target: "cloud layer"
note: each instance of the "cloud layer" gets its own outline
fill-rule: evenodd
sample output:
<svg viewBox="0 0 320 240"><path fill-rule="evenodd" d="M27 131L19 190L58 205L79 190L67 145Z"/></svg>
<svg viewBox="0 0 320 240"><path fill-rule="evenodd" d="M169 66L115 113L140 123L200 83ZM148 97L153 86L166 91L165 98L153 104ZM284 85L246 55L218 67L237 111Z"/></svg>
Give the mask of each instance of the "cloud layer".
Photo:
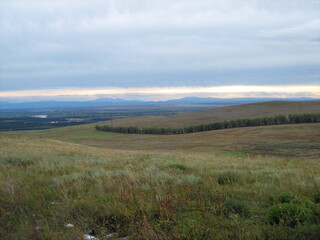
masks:
<svg viewBox="0 0 320 240"><path fill-rule="evenodd" d="M169 0L134 0L30 1L5 1L0 1L0 87L1 91L32 89L62 88L69 87L132 87L205 86L244 84L248 85L301 84L318 84L320 77L320 1L276 0L267 1L259 0L217 0L213 1Z"/></svg>

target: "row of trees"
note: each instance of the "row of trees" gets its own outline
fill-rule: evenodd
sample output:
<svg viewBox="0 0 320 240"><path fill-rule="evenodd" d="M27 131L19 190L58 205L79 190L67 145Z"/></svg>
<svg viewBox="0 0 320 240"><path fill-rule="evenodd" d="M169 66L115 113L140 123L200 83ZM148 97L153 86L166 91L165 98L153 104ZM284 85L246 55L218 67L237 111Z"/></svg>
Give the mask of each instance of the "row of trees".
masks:
<svg viewBox="0 0 320 240"><path fill-rule="evenodd" d="M312 113L310 114L290 114L288 117L288 123L307 123L320 122L320 113Z"/></svg>
<svg viewBox="0 0 320 240"><path fill-rule="evenodd" d="M96 126L96 131L102 131L123 133L134 134L180 134L198 132L215 130L231 128L246 127L253 126L274 125L281 124L305 123L320 122L320 113L309 113L305 114L290 114L288 117L284 115L278 115L267 117L250 118L242 119L237 119L226 121L217 122L205 124L193 125L177 128L144 127L141 128L137 127L126 127L106 125L102 126Z"/></svg>

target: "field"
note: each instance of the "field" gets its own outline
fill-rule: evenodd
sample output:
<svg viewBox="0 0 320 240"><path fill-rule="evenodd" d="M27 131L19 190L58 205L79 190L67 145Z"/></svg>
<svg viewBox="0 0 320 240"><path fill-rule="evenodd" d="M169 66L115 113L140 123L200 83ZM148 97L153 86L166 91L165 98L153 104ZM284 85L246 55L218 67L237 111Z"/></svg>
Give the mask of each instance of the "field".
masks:
<svg viewBox="0 0 320 240"><path fill-rule="evenodd" d="M82 240L88 230L99 239L155 239L159 240L184 239L254 239L258 240L317 239L320 234L320 123L282 125L238 128L178 135L121 134L95 131L94 124L89 124L41 130L0 133L0 239L37 239ZM224 112L223 120L241 113L249 115L249 109L258 105L231 107L207 111L167 117L165 119L178 119L184 116L190 116L183 124L189 121L196 121L192 116L208 116L216 111ZM318 103L305 103L303 110L299 104L284 107L283 103L272 103L264 103L270 107L255 113L259 115L272 108L282 114L296 109L295 113L304 112L319 112ZM154 120L163 117L148 117L143 121L154 124ZM118 121L136 122L137 118L129 120L114 120L114 125ZM75 227L66 227L71 223Z"/></svg>

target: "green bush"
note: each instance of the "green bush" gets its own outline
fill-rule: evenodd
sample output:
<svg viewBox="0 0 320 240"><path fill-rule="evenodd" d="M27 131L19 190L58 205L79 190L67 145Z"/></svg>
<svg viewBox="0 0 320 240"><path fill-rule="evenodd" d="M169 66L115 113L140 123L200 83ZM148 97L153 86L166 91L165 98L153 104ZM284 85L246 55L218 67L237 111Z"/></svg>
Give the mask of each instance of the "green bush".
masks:
<svg viewBox="0 0 320 240"><path fill-rule="evenodd" d="M267 219L270 224L280 224L285 225L290 227L294 227L298 225L299 224L303 224L312 219L313 214L311 210L305 206L293 203L282 203L284 204L277 205L270 207L267 211Z"/></svg>
<svg viewBox="0 0 320 240"><path fill-rule="evenodd" d="M222 173L224 174L220 174L217 179L219 184L222 185L228 184L232 184L239 181L238 176L233 173Z"/></svg>
<svg viewBox="0 0 320 240"><path fill-rule="evenodd" d="M227 213L231 213L238 214L242 216L248 216L249 214L248 208L247 208L246 204L240 201L236 200L228 200L224 202L224 207Z"/></svg>

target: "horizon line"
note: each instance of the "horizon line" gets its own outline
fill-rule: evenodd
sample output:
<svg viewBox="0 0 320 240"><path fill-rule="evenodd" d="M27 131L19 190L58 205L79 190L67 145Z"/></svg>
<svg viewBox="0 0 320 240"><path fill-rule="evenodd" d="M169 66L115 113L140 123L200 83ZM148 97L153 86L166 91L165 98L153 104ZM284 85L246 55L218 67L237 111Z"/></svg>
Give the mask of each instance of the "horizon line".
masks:
<svg viewBox="0 0 320 240"><path fill-rule="evenodd" d="M0 91L0 98L70 98L75 97L97 99L97 98L106 97L113 98L120 97L128 99L140 99L149 98L162 99L188 97L202 97L223 98L227 99L232 98L243 98L247 97L264 98L300 98L298 97L320 98L320 85L239 85L223 85L221 86L194 86L172 87L157 87L133 88L115 87L93 88L70 88L48 89L19 90L11 91Z"/></svg>

